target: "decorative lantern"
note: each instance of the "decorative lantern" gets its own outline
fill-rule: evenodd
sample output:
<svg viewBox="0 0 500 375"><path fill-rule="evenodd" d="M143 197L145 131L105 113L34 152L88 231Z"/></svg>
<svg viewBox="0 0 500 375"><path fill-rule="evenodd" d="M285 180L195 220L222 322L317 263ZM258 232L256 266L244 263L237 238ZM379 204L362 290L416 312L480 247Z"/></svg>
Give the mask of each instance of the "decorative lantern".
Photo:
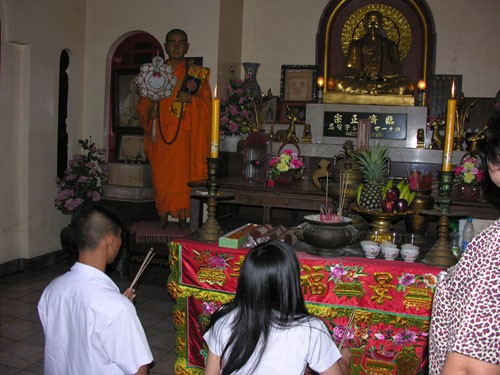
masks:
<svg viewBox="0 0 500 375"><path fill-rule="evenodd" d="M268 164L270 160L272 152L272 140L266 133L260 132L252 132L247 138L244 145L243 175L245 182L260 182L265 183L268 171Z"/></svg>

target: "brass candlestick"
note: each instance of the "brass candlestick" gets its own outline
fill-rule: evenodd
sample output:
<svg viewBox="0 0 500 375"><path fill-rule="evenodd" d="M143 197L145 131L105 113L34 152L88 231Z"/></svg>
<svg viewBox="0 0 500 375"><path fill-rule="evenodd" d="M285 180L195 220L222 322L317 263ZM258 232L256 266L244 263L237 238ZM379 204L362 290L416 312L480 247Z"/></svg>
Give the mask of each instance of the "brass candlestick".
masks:
<svg viewBox="0 0 500 375"><path fill-rule="evenodd" d="M461 217L465 215L462 213L454 213L450 212L451 200L451 192L453 180L453 172L440 172L438 210L424 210L420 213L439 216L438 227L438 239L423 260L424 263L440 267L447 268L454 265L457 260L452 252L449 240L449 233L448 229L449 225L449 217Z"/></svg>
<svg viewBox="0 0 500 375"><path fill-rule="evenodd" d="M202 242L207 242L211 243L218 242L219 238L223 233L216 219L216 212L218 189L219 187L217 181L217 172L219 168L220 158L207 157L208 171L208 183L207 181L208 196L207 202L208 210L207 208L208 216L206 221L197 233L195 233L194 238Z"/></svg>

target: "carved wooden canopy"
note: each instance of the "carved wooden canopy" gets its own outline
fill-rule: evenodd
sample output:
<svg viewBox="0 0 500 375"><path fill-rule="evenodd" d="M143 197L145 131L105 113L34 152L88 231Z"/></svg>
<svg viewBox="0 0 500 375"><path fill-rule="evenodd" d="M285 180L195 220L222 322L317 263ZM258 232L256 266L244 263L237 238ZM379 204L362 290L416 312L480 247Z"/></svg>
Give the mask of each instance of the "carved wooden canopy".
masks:
<svg viewBox="0 0 500 375"><path fill-rule="evenodd" d="M345 55L352 40L357 39L364 34L363 17L368 11L377 10L383 14L383 27L387 37L394 41L398 47L404 75L411 78L415 84L422 78L426 81L434 74L435 60L435 31L433 18L429 8L424 0L331 0L325 7L319 23L316 44L316 63L318 67L318 76L323 75L326 83L329 78L341 73Z"/></svg>

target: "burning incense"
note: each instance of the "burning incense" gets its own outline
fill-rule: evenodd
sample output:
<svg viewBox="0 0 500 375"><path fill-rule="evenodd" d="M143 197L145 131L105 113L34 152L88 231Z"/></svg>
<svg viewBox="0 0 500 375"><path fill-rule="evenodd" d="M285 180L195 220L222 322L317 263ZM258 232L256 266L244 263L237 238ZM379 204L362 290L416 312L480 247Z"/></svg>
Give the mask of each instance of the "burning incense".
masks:
<svg viewBox="0 0 500 375"><path fill-rule="evenodd" d="M348 171L345 173L340 173L339 195L339 202L337 211L337 215L340 219L342 217L343 209L343 207L345 203L346 194L348 186L348 181L350 172Z"/></svg>
<svg viewBox="0 0 500 375"><path fill-rule="evenodd" d="M152 251L155 249L151 248L150 249L143 261L138 271L129 288L133 288L148 265L154 256L156 254Z"/></svg>
<svg viewBox="0 0 500 375"><path fill-rule="evenodd" d="M329 173L327 168L326 173L326 184L325 205L325 209L328 210L328 203L329 181Z"/></svg>

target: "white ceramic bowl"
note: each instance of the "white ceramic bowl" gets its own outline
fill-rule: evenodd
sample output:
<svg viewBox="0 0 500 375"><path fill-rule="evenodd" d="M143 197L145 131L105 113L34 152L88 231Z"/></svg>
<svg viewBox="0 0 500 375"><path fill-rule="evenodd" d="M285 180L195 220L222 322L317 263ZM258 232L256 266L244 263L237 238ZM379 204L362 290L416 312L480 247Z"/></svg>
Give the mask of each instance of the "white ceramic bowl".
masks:
<svg viewBox="0 0 500 375"><path fill-rule="evenodd" d="M404 261L407 262L413 262L417 259L419 255L419 251L417 247L417 249L410 249L406 248L401 250L401 255Z"/></svg>
<svg viewBox="0 0 500 375"><path fill-rule="evenodd" d="M396 248L398 247L397 244L387 241L385 241L381 243L381 246L384 247L384 246L387 247L392 247Z"/></svg>
<svg viewBox="0 0 500 375"><path fill-rule="evenodd" d="M402 249L413 250L417 250L418 252L419 248L419 247L415 245L411 244L407 243L409 244L405 244L401 245L401 249L404 250Z"/></svg>
<svg viewBox="0 0 500 375"><path fill-rule="evenodd" d="M384 246L386 245L382 246L382 252L386 260L395 260L399 254L399 248L391 246Z"/></svg>
<svg viewBox="0 0 500 375"><path fill-rule="evenodd" d="M380 251L380 247L376 244L364 244L363 246L362 244L363 251L364 251L367 258L371 258L372 259L374 258L378 255Z"/></svg>
<svg viewBox="0 0 500 375"><path fill-rule="evenodd" d="M378 245L376 246L380 245L376 242L371 240L364 240L360 242L361 246L363 247L365 245Z"/></svg>

